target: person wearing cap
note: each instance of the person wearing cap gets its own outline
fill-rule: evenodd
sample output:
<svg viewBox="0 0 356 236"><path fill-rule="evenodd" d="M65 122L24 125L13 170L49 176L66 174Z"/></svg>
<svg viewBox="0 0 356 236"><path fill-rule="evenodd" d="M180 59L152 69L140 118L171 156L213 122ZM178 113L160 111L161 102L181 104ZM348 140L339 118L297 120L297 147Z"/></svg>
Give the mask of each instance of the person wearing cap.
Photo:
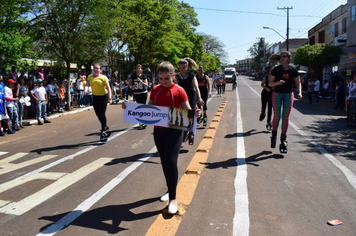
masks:
<svg viewBox="0 0 356 236"><path fill-rule="evenodd" d="M43 80L40 78L38 78L36 82L36 87L32 90L31 91L30 95L35 99L36 103L36 116L38 121L38 125L43 125L43 123L41 121L41 117L43 117L44 121L44 123L51 123L51 121L49 121L47 117L46 106L48 102L47 94L46 89L42 86Z"/></svg>
<svg viewBox="0 0 356 236"><path fill-rule="evenodd" d="M12 134L16 133L14 132L19 130L17 122L18 122L18 115L16 107L14 101L18 101L18 97L16 98L13 97L13 94L12 89L13 89L16 82L12 79L8 79L7 84L7 85L4 90L5 97L6 101L6 107L7 113L9 117L11 125L10 126L8 132L8 134Z"/></svg>

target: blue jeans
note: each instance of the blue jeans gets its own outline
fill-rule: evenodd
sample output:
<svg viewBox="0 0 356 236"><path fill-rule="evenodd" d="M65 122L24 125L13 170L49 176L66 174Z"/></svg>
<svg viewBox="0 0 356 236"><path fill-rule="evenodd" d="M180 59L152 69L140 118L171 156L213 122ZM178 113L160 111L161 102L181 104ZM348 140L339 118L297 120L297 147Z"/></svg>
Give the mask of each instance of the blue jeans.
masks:
<svg viewBox="0 0 356 236"><path fill-rule="evenodd" d="M41 119L42 116L44 120L47 120L46 106L46 102L45 100L43 101L36 102L36 113L37 119L40 123Z"/></svg>
<svg viewBox="0 0 356 236"><path fill-rule="evenodd" d="M316 102L318 105L319 99L319 91L314 91L314 93L316 98Z"/></svg>
<svg viewBox="0 0 356 236"><path fill-rule="evenodd" d="M18 103L17 102L18 108L18 122L21 126L22 125L23 113L24 104Z"/></svg>
<svg viewBox="0 0 356 236"><path fill-rule="evenodd" d="M78 105L81 106L79 105L84 105L84 90L77 90L79 96L78 101Z"/></svg>
<svg viewBox="0 0 356 236"><path fill-rule="evenodd" d="M352 98L353 104L353 123L356 124L356 97L354 97Z"/></svg>
<svg viewBox="0 0 356 236"><path fill-rule="evenodd" d="M7 115L9 116L10 122L10 127L12 127L12 129L17 129L18 123L18 115L16 105L13 106L15 107L7 107Z"/></svg>

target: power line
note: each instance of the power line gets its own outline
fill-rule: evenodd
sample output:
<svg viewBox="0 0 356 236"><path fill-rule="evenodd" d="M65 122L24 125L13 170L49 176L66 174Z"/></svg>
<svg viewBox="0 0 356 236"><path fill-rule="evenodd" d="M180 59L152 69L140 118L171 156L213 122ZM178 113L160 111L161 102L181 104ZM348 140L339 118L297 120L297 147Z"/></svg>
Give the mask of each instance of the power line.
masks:
<svg viewBox="0 0 356 236"><path fill-rule="evenodd" d="M231 10L218 9L202 8L198 8L194 7L194 9L204 10L213 11L233 12L237 13L250 14L254 14L269 15L281 17L285 17L284 15L274 14L275 13L258 12L245 11ZM290 17L302 17L319 18L323 16L307 15L295 15Z"/></svg>

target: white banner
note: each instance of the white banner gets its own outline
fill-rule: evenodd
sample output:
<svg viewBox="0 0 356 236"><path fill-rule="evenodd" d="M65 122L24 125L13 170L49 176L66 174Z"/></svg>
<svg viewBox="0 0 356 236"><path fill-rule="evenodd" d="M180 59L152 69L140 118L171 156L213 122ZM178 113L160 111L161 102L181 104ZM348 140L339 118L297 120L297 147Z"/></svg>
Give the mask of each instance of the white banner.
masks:
<svg viewBox="0 0 356 236"><path fill-rule="evenodd" d="M142 124L159 126L164 127L178 129L195 132L196 128L196 118L194 115L194 111L192 110L176 108L172 108L159 106L125 102L126 108L124 111L124 122L138 123Z"/></svg>

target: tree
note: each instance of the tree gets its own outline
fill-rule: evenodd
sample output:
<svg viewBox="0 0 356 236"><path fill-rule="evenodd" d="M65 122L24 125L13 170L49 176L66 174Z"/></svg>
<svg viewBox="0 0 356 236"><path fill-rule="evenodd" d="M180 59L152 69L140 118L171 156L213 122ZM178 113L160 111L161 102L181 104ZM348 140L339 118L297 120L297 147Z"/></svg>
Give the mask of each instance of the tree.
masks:
<svg viewBox="0 0 356 236"><path fill-rule="evenodd" d="M208 35L203 33L199 33L204 37L204 41L202 42L204 50L204 53L206 53L210 54L214 56L219 60L225 62L227 61L227 57L228 53L224 50L225 45L221 42L217 36Z"/></svg>
<svg viewBox="0 0 356 236"><path fill-rule="evenodd" d="M110 11L113 6L111 2L107 1L95 0L86 1L78 0L42 0L40 3L31 5L32 13L35 18L30 21L33 23L31 27L32 33L42 45L44 51L54 56L56 61L64 61L66 65L67 75L67 79L69 79L70 71L70 63L79 61L86 62L92 62L104 56L103 50L106 41L112 33L110 29L110 19L109 21ZM68 104L67 109L70 109Z"/></svg>
<svg viewBox="0 0 356 236"><path fill-rule="evenodd" d="M264 38L260 38L260 42L256 43L248 49L253 60L250 66L251 68L252 69L256 71L261 71L264 65L265 60L264 55L268 45L266 44L265 43Z"/></svg>
<svg viewBox="0 0 356 236"><path fill-rule="evenodd" d="M340 62L340 57L344 51L340 47L336 46L331 46L323 44L319 44L311 45L307 44L297 49L294 59L295 64L305 66L314 69L315 75L320 78L322 75L322 69L325 67L330 67L335 65Z"/></svg>
<svg viewBox="0 0 356 236"><path fill-rule="evenodd" d="M0 64L9 70L11 66L16 65L24 55L30 51L30 47L32 40L30 36L26 34L26 23L27 25L26 14L29 9L27 4L25 0L6 0L1 4L0 13L1 16L0 21Z"/></svg>

